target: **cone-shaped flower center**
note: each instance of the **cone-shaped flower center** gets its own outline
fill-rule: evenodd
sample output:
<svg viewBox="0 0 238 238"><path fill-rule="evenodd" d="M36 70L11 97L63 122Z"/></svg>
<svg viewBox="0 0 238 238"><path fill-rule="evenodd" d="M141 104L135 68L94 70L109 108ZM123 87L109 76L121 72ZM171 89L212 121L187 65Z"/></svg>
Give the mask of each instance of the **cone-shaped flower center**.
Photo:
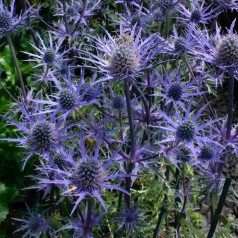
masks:
<svg viewBox="0 0 238 238"><path fill-rule="evenodd" d="M191 160L191 150L188 148L184 146L182 146L177 153L177 160L179 160L183 162L186 162Z"/></svg>
<svg viewBox="0 0 238 238"><path fill-rule="evenodd" d="M124 96L118 95L117 95L113 98L112 103L112 107L117 110L123 110L125 107L125 101L123 97Z"/></svg>
<svg viewBox="0 0 238 238"><path fill-rule="evenodd" d="M56 57L55 52L54 50L49 48L49 50L48 48L44 54L43 59L43 61L47 64L52 64L55 60Z"/></svg>
<svg viewBox="0 0 238 238"><path fill-rule="evenodd" d="M180 37L176 39L174 43L175 52L180 55L181 55L185 54L186 50L186 42L184 38L182 37Z"/></svg>
<svg viewBox="0 0 238 238"><path fill-rule="evenodd" d="M59 100L60 106L61 106L63 110L68 110L73 109L73 108L75 104L75 97L73 93L73 92L68 89L64 89L66 90L62 90L59 95Z"/></svg>
<svg viewBox="0 0 238 238"><path fill-rule="evenodd" d="M230 35L228 35L223 37L219 43L216 48L216 56L215 54L216 59L220 65L225 66L231 66L235 64L237 65L238 63L238 35L234 34Z"/></svg>
<svg viewBox="0 0 238 238"><path fill-rule="evenodd" d="M172 84L168 90L167 95L168 97L174 99L172 100L179 101L181 99L182 93L182 88L181 84L177 83L173 83L175 84Z"/></svg>
<svg viewBox="0 0 238 238"><path fill-rule="evenodd" d="M9 30L11 28L12 24L12 19L8 12L4 11L1 11L0 14L0 30Z"/></svg>
<svg viewBox="0 0 238 238"><path fill-rule="evenodd" d="M72 178L73 185L77 187L77 190L91 192L95 190L99 190L102 184L103 180L103 171L100 163L97 159L91 158L87 158L81 160L78 166L74 172Z"/></svg>
<svg viewBox="0 0 238 238"><path fill-rule="evenodd" d="M115 74L124 75L134 71L139 65L139 59L137 54L134 49L134 41L130 36L126 35L123 35L116 40L116 45L114 51L110 60L110 65L109 67L112 73Z"/></svg>
<svg viewBox="0 0 238 238"><path fill-rule="evenodd" d="M89 102L95 98L95 94L96 94L94 87L86 83L84 83L81 88L79 93L80 93L81 96L82 94L82 100L88 102Z"/></svg>
<svg viewBox="0 0 238 238"><path fill-rule="evenodd" d="M29 138L29 146L33 148L34 150L41 151L47 150L49 149L56 144L58 137L58 132L53 124L51 124L47 122L38 122L33 126L31 134Z"/></svg>
<svg viewBox="0 0 238 238"><path fill-rule="evenodd" d="M201 12L199 10L195 10L191 13L190 20L191 22L198 23L201 21L202 17Z"/></svg>
<svg viewBox="0 0 238 238"><path fill-rule="evenodd" d="M195 133L195 128L193 122L190 120L184 122L177 128L176 135L177 139L180 140L184 141L185 140L189 142L189 141L193 140Z"/></svg>
<svg viewBox="0 0 238 238"><path fill-rule="evenodd" d="M203 160L209 160L213 158L214 152L212 148L210 146L206 145L202 147L200 154L200 158Z"/></svg>

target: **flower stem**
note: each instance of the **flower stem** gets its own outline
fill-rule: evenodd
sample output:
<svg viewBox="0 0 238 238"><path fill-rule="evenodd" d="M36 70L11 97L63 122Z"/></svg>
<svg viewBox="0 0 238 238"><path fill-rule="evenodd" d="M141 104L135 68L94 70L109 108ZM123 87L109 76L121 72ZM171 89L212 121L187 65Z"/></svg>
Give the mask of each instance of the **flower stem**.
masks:
<svg viewBox="0 0 238 238"><path fill-rule="evenodd" d="M227 128L226 135L226 139L228 140L230 139L231 127L232 127L233 113L234 90L234 68L232 67L229 71L229 83L228 100L228 106L227 110L228 114Z"/></svg>
<svg viewBox="0 0 238 238"><path fill-rule="evenodd" d="M130 139L131 141L130 146L131 150L130 153L130 157L132 160L135 159L136 146L135 135L135 130L133 121L132 110L130 95L129 86L129 79L125 79L124 82L124 91L126 98L127 109L130 131Z"/></svg>
<svg viewBox="0 0 238 238"><path fill-rule="evenodd" d="M9 45L10 50L14 63L15 66L17 71L18 77L20 84L20 85L24 99L25 103L27 100L27 96L25 88L25 86L22 76L19 66L15 52L11 37L10 33L6 33L6 37Z"/></svg>
<svg viewBox="0 0 238 238"><path fill-rule="evenodd" d="M191 66L189 62L186 54L185 53L184 59L185 63L192 78L193 79L195 79L195 76ZM208 102L208 99L207 99L205 94L200 95L202 96L206 104L207 102L208 106L208 107L211 114L213 118L216 118L215 114L211 106ZM220 125L216 122L215 123L219 131L221 131Z"/></svg>
<svg viewBox="0 0 238 238"><path fill-rule="evenodd" d="M90 230L90 226L92 213L92 199L90 196L87 200L87 216L86 221L85 230L88 231Z"/></svg>
<svg viewBox="0 0 238 238"><path fill-rule="evenodd" d="M223 206L225 202L226 197L231 183L231 179L230 178L226 178L223 188L222 194L221 194L217 208L215 212L215 214L213 218L209 232L207 238L212 238L215 232L216 228L217 225L219 220L219 216L221 213Z"/></svg>
<svg viewBox="0 0 238 238"><path fill-rule="evenodd" d="M163 204L161 210L158 221L156 227L153 237L154 238L158 238L159 236L160 230L163 222L167 215L168 210L168 206L165 204Z"/></svg>
<svg viewBox="0 0 238 238"><path fill-rule="evenodd" d="M131 162L135 159L136 149L135 130L133 120L132 110L130 94L129 87L130 86L129 82L129 78L128 78L124 80L124 92L126 97L127 109L128 118L129 122L130 138L131 143L130 144L130 160L126 162L126 173L130 175L134 167L134 163ZM130 194L131 184L132 182L131 177L126 177L125 180L125 188ZM125 194L125 203L128 209L130 208L130 206L131 200L129 195L127 194Z"/></svg>
<svg viewBox="0 0 238 238"><path fill-rule="evenodd" d="M0 85L5 91L14 102L18 103L17 99L13 96L5 86L0 82Z"/></svg>

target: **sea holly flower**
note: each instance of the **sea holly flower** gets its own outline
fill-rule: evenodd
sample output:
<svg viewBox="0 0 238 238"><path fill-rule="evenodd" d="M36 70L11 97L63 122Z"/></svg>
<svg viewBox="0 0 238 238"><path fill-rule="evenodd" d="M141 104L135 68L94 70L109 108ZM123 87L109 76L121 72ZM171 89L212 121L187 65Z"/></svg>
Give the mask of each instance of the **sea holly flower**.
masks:
<svg viewBox="0 0 238 238"><path fill-rule="evenodd" d="M8 33L12 33L20 27L25 25L27 20L31 17L35 16L34 15L33 7L31 7L26 10L20 15L19 16L15 16L15 0L12 0L10 6L10 10L4 5L2 0L0 2L0 34L3 35L4 35Z"/></svg>
<svg viewBox="0 0 238 238"><path fill-rule="evenodd" d="M232 67L236 67L238 64L238 59L237 55L238 49L238 35L233 32L236 20L234 20L231 25L228 31L228 35L221 35L221 29L216 25L216 31L215 35L211 37L206 30L201 30L195 29L194 31L196 35L200 40L197 48L193 50L194 56L198 59L212 64L220 68L225 71Z"/></svg>
<svg viewBox="0 0 238 238"><path fill-rule="evenodd" d="M88 155L86 152L84 145L84 140L81 135L80 152L79 150L80 156L75 158L75 162L69 161L73 165L73 169L68 171L54 168L49 168L49 172L50 171L54 172L55 176L51 179L45 178L39 178L39 184L54 184L62 189L62 185L66 187L62 193L66 196L74 197L76 200L75 204L71 212L71 216L81 202L81 201L89 197L92 197L97 199L106 211L106 205L104 201L100 192L107 189L112 190L114 189L129 194L126 190L115 185L109 184L108 181L115 178L123 178L127 175L116 173L112 174L108 174L107 170L117 155L117 152L103 164L99 154L101 143L98 144L95 150L94 154ZM57 178L60 177L61 179Z"/></svg>
<svg viewBox="0 0 238 238"><path fill-rule="evenodd" d="M100 94L103 89L100 84L94 86L85 82L84 75L84 71L82 71L78 85L74 85L73 80L70 76L62 81L58 80L51 72L49 74L52 80L55 84L57 92L49 96L48 95L48 100L42 99L32 99L32 102L39 103L50 107L46 110L39 113L52 113L56 116L57 115L61 117L66 120L69 115L74 112L75 108L80 107L87 106L91 104L97 104L97 99L100 95ZM97 75L95 73L91 80L92 84L95 80Z"/></svg>
<svg viewBox="0 0 238 238"><path fill-rule="evenodd" d="M26 231L24 235L22 236L23 238L28 237L33 237L40 238L41 235L46 233L46 231L51 230L53 229L45 219L44 217L46 213L49 209L45 210L43 213L39 214L38 211L38 206L37 204L35 212L32 212L26 203L27 212L28 210L29 217L28 217L24 219L16 218L11 218L14 220L23 223L22 227L16 230L14 233L24 231Z"/></svg>
<svg viewBox="0 0 238 238"><path fill-rule="evenodd" d="M191 97L194 97L199 96L205 93L200 90L198 90L198 85L197 85L201 79L202 78L198 76L189 82L185 82L182 75L181 74L181 67L180 67L176 70L174 70L170 72L170 73L164 70L165 75L164 76L159 73L156 70L153 74L156 79L155 79L153 87L158 91L160 92L158 93L156 92L150 96L157 96L163 98L165 101L165 105L169 104L172 102L176 103L182 106L184 105L184 102L187 102L191 100Z"/></svg>
<svg viewBox="0 0 238 238"><path fill-rule="evenodd" d="M157 38L157 34L153 34L144 39L141 38L141 29L137 32L135 32L135 25L130 32L125 32L121 25L120 30L120 35L114 39L107 31L106 34L108 38L107 40L106 38L92 37L95 42L97 51L100 53L96 55L87 51L79 51L92 58L83 57L83 59L90 61L97 67L99 71L105 74L105 78L98 81L97 82L103 81L114 78L118 78L122 79L134 76L138 73L148 68L152 67L153 64L151 62L159 49L157 44L156 46Z"/></svg>
<svg viewBox="0 0 238 238"><path fill-rule="evenodd" d="M68 35L72 35L72 31L76 31L78 25L82 23L82 24L87 25L87 17L94 15L94 11L100 7L101 0L93 0L86 2L85 2L81 0L69 0L71 1L65 3L65 12L64 10L64 6L62 2L62 1L57 0L58 6L54 8L55 14L55 16L66 17L69 24L67 25L72 29L65 29L65 32L62 34ZM83 5L86 4L86 6Z"/></svg>
<svg viewBox="0 0 238 238"><path fill-rule="evenodd" d="M86 222L88 218L87 206L84 211L82 217L75 219L70 219L68 223L56 231L57 232L63 231L66 230L74 230L74 236L72 237L79 237L90 238L94 238L93 232L92 229L101 225L100 220L101 219L105 216L106 213L104 212L100 212L99 216L95 214L96 207L95 209L94 207L90 217L90 220L87 225Z"/></svg>
<svg viewBox="0 0 238 238"><path fill-rule="evenodd" d="M185 30L182 34L178 34L178 33L175 27L174 27L173 31L173 35L170 38L166 39L165 39L161 36L159 36L159 38L160 42L163 46L160 51L160 53L169 54L173 56L184 56L187 52L192 53L192 49L196 47L197 42L196 38L193 37L193 25L189 25L187 30Z"/></svg>
<svg viewBox="0 0 238 238"><path fill-rule="evenodd" d="M159 144L175 142L179 145L181 143L186 143L189 148L193 148L192 143L196 141L198 144L200 141L215 142L210 138L205 136L206 134L204 130L212 126L216 122L222 119L219 118L210 120L204 123L200 118L203 114L203 113L207 106L207 103L196 112L191 111L192 102L190 102L187 108L185 107L180 111L176 104L174 104L175 114L171 117L161 110L158 110L164 120L161 124L163 125L157 128L163 129L168 134L164 133L167 138L160 140ZM152 127L156 127L158 126L154 126ZM183 115L184 112L184 117Z"/></svg>
<svg viewBox="0 0 238 238"><path fill-rule="evenodd" d="M43 67L47 68L45 67L51 67L55 65L59 67L59 60L61 63L65 54L71 49L65 50L62 51L64 52L60 52L62 47L62 44L64 40L64 37L58 38L57 42L56 43L54 38L53 40L52 34L50 32L48 33L49 37L48 39L50 43L46 44L39 34L38 35L39 41L40 39L40 46L38 47L33 44L29 44L38 52L36 54L24 51L23 52L32 58L25 61L36 62L37 64L35 67L45 66Z"/></svg>
<svg viewBox="0 0 238 238"><path fill-rule="evenodd" d="M190 4L191 4L190 9L188 9L182 4L179 5L178 10L180 14L177 18L183 22L183 23L188 24L192 23L196 24L203 23L201 24L206 24L211 20L217 17L220 13L217 8L214 8L214 9L209 5L205 5L205 0L202 0L202 2L195 0L196 1L191 1Z"/></svg>
<svg viewBox="0 0 238 238"><path fill-rule="evenodd" d="M20 122L3 116L1 117L4 119L11 125L15 126L21 133L24 137L12 138L0 138L2 140L20 143L20 147L26 148L28 151L28 155L24 160L23 169L28 161L32 155L37 154L43 155L47 154L51 151L61 147L61 143L66 140L77 136L77 134L72 134L66 133L68 129L70 129L71 125L66 126L62 120L58 120L53 114L49 118L43 113L38 113L38 107L37 105L29 111L26 106L24 102L21 102L21 109L22 117Z"/></svg>
<svg viewBox="0 0 238 238"><path fill-rule="evenodd" d="M128 237L135 236L135 234L137 234L136 237L139 237L139 231L140 225L145 222L144 220L144 216L140 210L139 211L138 207L132 207L130 208L125 208L125 209L120 211L120 213L115 217L115 221L119 222L119 225L117 231L123 232L124 230L127 238ZM143 218L141 217L143 216Z"/></svg>

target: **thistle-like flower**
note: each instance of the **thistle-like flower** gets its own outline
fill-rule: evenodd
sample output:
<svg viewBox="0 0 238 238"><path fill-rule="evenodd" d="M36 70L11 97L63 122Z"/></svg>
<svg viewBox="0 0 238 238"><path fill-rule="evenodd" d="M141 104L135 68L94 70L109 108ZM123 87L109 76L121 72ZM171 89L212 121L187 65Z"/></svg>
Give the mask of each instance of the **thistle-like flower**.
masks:
<svg viewBox="0 0 238 238"><path fill-rule="evenodd" d="M120 211L119 215L115 217L115 219L118 223L119 221L119 226L117 230L121 231L121 232L125 231L126 238L127 237L131 237L136 235L136 237L140 237L139 232L139 227L144 221L144 216L142 219L142 212L137 209L139 208L135 207L130 207L132 208L127 208L124 210ZM141 236L143 235L142 233Z"/></svg>
<svg viewBox="0 0 238 238"><path fill-rule="evenodd" d="M38 33L38 37L40 41L40 46L38 47L33 44L30 45L38 52L35 54L25 51L23 52L33 58L26 60L27 61L37 62L37 65L33 67L41 67L39 66L51 67L55 65L59 67L60 67L59 60L61 63L64 56L70 49L66 50L66 51L61 49L62 44L64 40L64 37L60 38L59 38L57 43L53 42L57 39L53 39L51 34L49 31L49 42L47 45Z"/></svg>
<svg viewBox="0 0 238 238"><path fill-rule="evenodd" d="M192 33L194 28L193 25L189 25L187 30L182 34L178 34L178 33L175 27L174 26L173 32L173 36L172 36L168 39L164 39L163 37L159 36L160 42L163 46L160 50L160 53L171 54L169 55L178 56L182 56L189 52L191 54L193 47L194 49L197 43L196 38L194 38Z"/></svg>
<svg viewBox="0 0 238 238"><path fill-rule="evenodd" d="M24 238L29 236L30 237L34 237L38 238L47 231L53 229L45 219L44 217L46 213L49 210L45 210L43 213L39 214L38 211L38 204L35 212L31 212L31 211L27 204L26 206L29 215L30 216L25 219L16 218L12 218L12 219L23 223L22 227L16 230L14 233L23 231L27 231L26 232L22 237Z"/></svg>
<svg viewBox="0 0 238 238"><path fill-rule="evenodd" d="M15 16L15 9L14 4L15 6L15 0L13 0L11 1L10 10L3 4L2 0L0 2L0 34L3 35L7 34L8 33L12 33L16 30L21 26L23 26L26 24L26 20L33 16L34 15L34 11L32 11L33 8L31 7L24 11L23 14L19 15L20 16Z"/></svg>
<svg viewBox="0 0 238 238"><path fill-rule="evenodd" d="M180 67L176 70L171 71L173 72L168 73L168 72L164 70L165 74L165 76L159 74L156 70L153 75L156 79L154 83L154 87L157 92L158 89L159 93L155 92L152 96L156 96L161 97L165 100L165 105L169 104L172 102L179 104L180 106L184 105L184 102L187 102L191 100L191 97L201 96L204 92L200 90L198 90L198 85L197 87L196 83L198 84L199 80L201 80L199 76L189 82L186 83L181 74L181 67Z"/></svg>
<svg viewBox="0 0 238 238"><path fill-rule="evenodd" d="M43 155L48 154L53 150L61 148L61 142L71 138L77 136L77 134L70 134L65 132L72 126L68 125L66 128L62 120L57 123L57 117L55 115L51 115L48 119L44 113L38 111L38 107L37 105L29 111L26 106L24 102L21 102L20 109L21 114L22 112L22 117L20 122L13 119L8 118L4 116L2 116L9 124L15 126L19 130L23 137L13 138L1 138L0 140L2 140L20 143L20 147L27 149L29 151L27 156L24 160L23 169L28 161L32 155L37 154Z"/></svg>
<svg viewBox="0 0 238 238"><path fill-rule="evenodd" d="M97 104L97 98L100 94L103 89L99 83L96 87L92 85L85 82L84 75L84 71L82 71L78 85L74 85L74 84L70 76L62 81L58 80L51 72L49 74L56 87L58 91L48 97L48 100L40 99L32 99L33 102L43 104L48 106L50 108L47 110L41 113L47 113L51 112L55 115L62 117L65 121L69 115L76 109L74 108L86 106L92 104ZM97 75L95 73L92 79L92 84L95 80Z"/></svg>
<svg viewBox="0 0 238 238"><path fill-rule="evenodd" d="M117 173L108 175L107 172L108 167L109 167L117 154L116 153L103 164L99 156L99 152L101 143L98 144L96 149L93 155L87 155L84 145L84 140L81 135L81 144L80 157L78 156L75 161L71 160L68 162L72 164L73 168L72 170L68 171L60 169L50 168L47 170L54 172L55 177L51 179L45 178L39 178L39 183L45 185L50 184L54 184L58 186L62 189L63 184L67 189L63 191L65 196L68 196L76 198L75 204L71 212L72 215L77 207L81 202L81 201L89 196L94 197L98 200L104 209L106 210L106 205L100 193L106 189L115 189L123 192L128 194L126 190L117 186L108 184L108 180L115 178L122 178L127 175ZM73 158L73 154L71 157Z"/></svg>
<svg viewBox="0 0 238 238"><path fill-rule="evenodd" d="M148 37L144 39L141 38L141 29L137 34L135 31L135 27L129 32L125 32L121 25L120 30L120 34L118 37L114 38L106 31L109 40L98 38L97 37L93 38L96 44L97 52L101 52L101 54L96 55L87 51L80 51L83 53L91 57L92 58L86 57L82 59L88 60L95 64L99 71L106 75L104 79L99 81L103 81L114 78L118 78L122 79L127 77L132 76L143 70L152 66L151 62L159 50L159 48L156 44L157 38L157 34L153 34Z"/></svg>
<svg viewBox="0 0 238 238"><path fill-rule="evenodd" d="M178 10L180 14L180 16L178 16L178 19L182 21L183 23L188 24L192 23L196 24L203 23L201 24L206 24L211 20L217 17L220 13L217 8L215 8L213 9L210 5L206 6L205 4L205 0L202 0L202 2L195 0L196 1L191 1L191 4L190 9L188 9L182 4L180 4Z"/></svg>
<svg viewBox="0 0 238 238"><path fill-rule="evenodd" d="M220 118L209 120L203 124L203 120L200 119L200 117L207 106L207 104L201 108L195 113L191 111L192 102L190 102L187 108L183 106L183 110L179 111L179 110L176 104L174 105L176 114L170 118L167 114L160 110L159 111L165 121L161 123L164 125L159 127L169 134L163 133L168 138L166 138L159 142L160 143L176 142L178 143L186 143L189 148L190 146L190 142L196 141L198 143L204 141L208 142L215 143L208 135L206 138L205 134L204 129L212 126L212 124L220 120ZM184 113L184 116L181 114Z"/></svg>
<svg viewBox="0 0 238 238"><path fill-rule="evenodd" d="M193 49L194 57L206 62L210 63L216 66L225 71L232 67L236 67L238 64L238 59L237 55L238 49L238 35L233 32L236 20L234 20L231 25L228 31L228 35L221 35L221 29L216 25L216 33L214 36L210 36L206 30L200 30L196 29L194 30L195 34L200 40L198 45L196 49Z"/></svg>

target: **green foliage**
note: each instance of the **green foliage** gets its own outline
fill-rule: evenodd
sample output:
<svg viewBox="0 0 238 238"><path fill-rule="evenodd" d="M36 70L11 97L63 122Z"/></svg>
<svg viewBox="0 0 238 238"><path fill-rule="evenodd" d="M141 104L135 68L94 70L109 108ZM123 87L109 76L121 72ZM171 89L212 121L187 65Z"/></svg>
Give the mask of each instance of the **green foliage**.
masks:
<svg viewBox="0 0 238 238"><path fill-rule="evenodd" d="M0 182L0 223L5 219L9 211L9 206L8 208L9 203L13 201L18 195L19 194L19 190L17 188L13 187L10 188L5 186L4 184Z"/></svg>

